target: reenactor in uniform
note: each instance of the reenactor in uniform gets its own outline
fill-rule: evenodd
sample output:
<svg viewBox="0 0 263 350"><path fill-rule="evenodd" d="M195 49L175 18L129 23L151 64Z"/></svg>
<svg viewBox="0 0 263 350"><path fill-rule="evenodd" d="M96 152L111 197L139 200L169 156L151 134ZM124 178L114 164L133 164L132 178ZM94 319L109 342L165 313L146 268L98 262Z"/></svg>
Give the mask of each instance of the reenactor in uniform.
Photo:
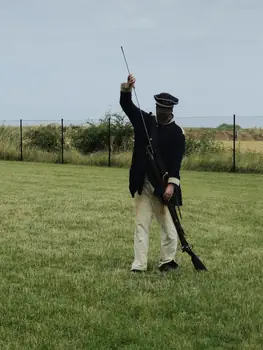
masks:
<svg viewBox="0 0 263 350"><path fill-rule="evenodd" d="M136 272L146 271L148 262L149 238L149 231L153 216L154 214L160 227L161 235L160 254L158 266L161 271L166 271L172 269L176 269L178 265L175 260L178 241L177 232L168 209L160 200L157 196L161 194L166 201L176 199L177 206L182 206L182 194L180 182L180 172L181 164L185 150L185 137L183 129L175 123L173 110L174 106L178 104L179 99L167 93L161 93L154 96L156 107L156 114L148 113L140 109L132 102L132 92L135 82L135 77L131 74L129 74L127 81L121 84L120 99L120 105L132 124L134 131L134 141L132 159L129 175L129 189L132 197L135 198L135 221L134 244L134 259L130 270ZM145 130L145 126L152 140L155 150L158 154L168 175L167 185L164 193L161 193L152 178L151 172L147 164L147 157L146 153L147 137Z"/></svg>

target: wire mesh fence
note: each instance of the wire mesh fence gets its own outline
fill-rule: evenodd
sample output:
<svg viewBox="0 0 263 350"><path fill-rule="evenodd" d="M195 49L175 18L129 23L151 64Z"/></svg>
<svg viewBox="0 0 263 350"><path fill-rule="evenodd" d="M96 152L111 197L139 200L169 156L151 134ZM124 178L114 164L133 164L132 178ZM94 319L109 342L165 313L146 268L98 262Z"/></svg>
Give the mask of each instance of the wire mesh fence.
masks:
<svg viewBox="0 0 263 350"><path fill-rule="evenodd" d="M55 120L32 120L22 119L11 121L0 121L0 158L4 160L33 161L55 162L61 164L73 162L85 163L81 157L99 152L103 153L103 164L111 167L113 156L122 152L130 152L133 144L133 129L127 118L122 114L106 115L102 120L69 120L62 118ZM242 117L233 115L228 117L206 117L202 116L190 117L177 116L175 121L185 130L186 138L196 140L208 134L217 142L223 143L225 152L231 153L231 171L235 172L237 164L237 155L246 152L263 153L263 116ZM241 127L239 121L246 122L250 127Z"/></svg>

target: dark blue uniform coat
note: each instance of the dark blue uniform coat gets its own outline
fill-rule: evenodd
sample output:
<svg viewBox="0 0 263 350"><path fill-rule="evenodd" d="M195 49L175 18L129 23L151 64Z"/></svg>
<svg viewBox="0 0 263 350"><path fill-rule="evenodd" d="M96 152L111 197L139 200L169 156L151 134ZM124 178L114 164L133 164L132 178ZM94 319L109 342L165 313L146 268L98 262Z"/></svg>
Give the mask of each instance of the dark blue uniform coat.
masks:
<svg viewBox="0 0 263 350"><path fill-rule="evenodd" d="M180 183L180 171L182 159L185 151L185 136L182 128L173 121L165 125L158 125L155 116L142 110L142 114L150 137L152 140L154 149L158 153L166 171L168 172L168 183L172 183L176 184L178 205L182 205L182 193ZM124 112L129 119L134 129L134 142L132 160L129 175L129 189L133 198L136 192L141 195L146 174L151 183L151 175L147 164L146 145L148 144L145 130L141 115L140 109L133 103L131 88L125 83L121 84L120 99L120 104Z"/></svg>

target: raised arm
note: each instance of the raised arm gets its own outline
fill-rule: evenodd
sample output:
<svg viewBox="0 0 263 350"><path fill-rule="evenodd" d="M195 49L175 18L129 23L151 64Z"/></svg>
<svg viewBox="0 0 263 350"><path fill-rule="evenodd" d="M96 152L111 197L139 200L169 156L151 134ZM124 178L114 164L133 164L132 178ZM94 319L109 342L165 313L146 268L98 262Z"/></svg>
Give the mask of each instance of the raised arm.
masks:
<svg viewBox="0 0 263 350"><path fill-rule="evenodd" d="M129 119L131 123L136 130L140 129L144 126L143 125L141 118L141 113L139 107L138 107L133 103L132 98L132 92L135 81L135 78L131 75L129 75L127 81L127 82L121 84L120 93L120 104L122 108L122 109ZM151 118L150 114L142 110L142 114L146 124L148 126L149 123Z"/></svg>

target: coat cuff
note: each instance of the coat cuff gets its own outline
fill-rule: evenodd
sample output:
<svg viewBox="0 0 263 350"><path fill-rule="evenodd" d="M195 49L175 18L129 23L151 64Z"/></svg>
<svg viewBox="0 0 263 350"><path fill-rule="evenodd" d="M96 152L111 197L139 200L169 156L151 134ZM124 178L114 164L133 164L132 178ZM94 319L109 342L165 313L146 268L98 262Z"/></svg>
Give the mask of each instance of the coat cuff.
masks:
<svg viewBox="0 0 263 350"><path fill-rule="evenodd" d="M121 86L121 92L131 92L132 90L132 86L130 86L130 84L126 82L127 83L122 83Z"/></svg>
<svg viewBox="0 0 263 350"><path fill-rule="evenodd" d="M177 178L173 177L169 177L168 179L168 183L170 183L174 184L178 186L180 185L180 180Z"/></svg>

